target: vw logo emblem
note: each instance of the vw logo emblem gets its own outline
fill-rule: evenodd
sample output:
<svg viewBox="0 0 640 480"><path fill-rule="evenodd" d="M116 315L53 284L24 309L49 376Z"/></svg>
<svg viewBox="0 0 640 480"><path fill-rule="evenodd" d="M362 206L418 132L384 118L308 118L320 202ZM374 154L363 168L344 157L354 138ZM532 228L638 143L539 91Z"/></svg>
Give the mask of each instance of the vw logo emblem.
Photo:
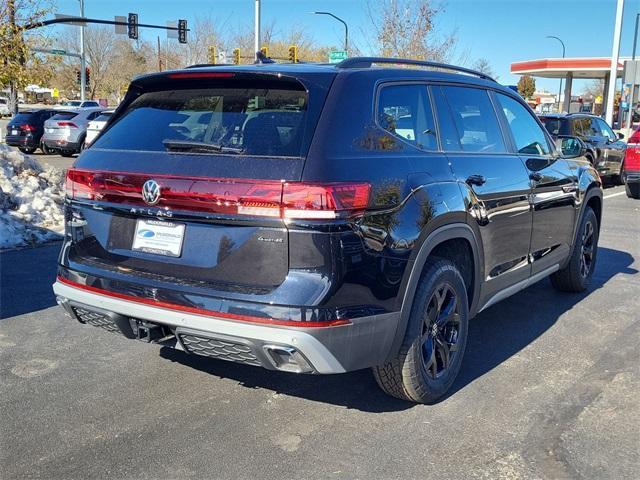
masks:
<svg viewBox="0 0 640 480"><path fill-rule="evenodd" d="M154 180L147 180L142 187L142 197L145 202L149 205L154 205L158 203L160 199L160 187L158 183Z"/></svg>

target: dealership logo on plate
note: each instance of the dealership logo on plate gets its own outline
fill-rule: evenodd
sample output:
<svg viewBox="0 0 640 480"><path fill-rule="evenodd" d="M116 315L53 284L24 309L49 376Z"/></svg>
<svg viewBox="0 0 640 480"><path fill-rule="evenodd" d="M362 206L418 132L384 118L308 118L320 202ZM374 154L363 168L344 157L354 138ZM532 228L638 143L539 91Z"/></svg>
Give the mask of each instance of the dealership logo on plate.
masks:
<svg viewBox="0 0 640 480"><path fill-rule="evenodd" d="M154 180L148 180L143 184L142 191L142 197L145 202L149 205L154 205L158 203L160 199L160 187L158 183Z"/></svg>
<svg viewBox="0 0 640 480"><path fill-rule="evenodd" d="M151 238L155 236L155 234L153 231L144 229L145 230L141 230L138 232L138 236L145 238Z"/></svg>

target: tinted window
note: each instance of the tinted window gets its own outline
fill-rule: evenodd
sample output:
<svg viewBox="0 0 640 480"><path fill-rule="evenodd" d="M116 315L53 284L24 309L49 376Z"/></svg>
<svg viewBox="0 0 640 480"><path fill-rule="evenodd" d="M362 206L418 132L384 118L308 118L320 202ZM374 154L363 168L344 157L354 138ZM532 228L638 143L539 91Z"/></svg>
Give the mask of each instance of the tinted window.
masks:
<svg viewBox="0 0 640 480"><path fill-rule="evenodd" d="M461 147L458 133L452 119L450 108L443 93L441 88L434 86L431 89L435 105L441 144L443 149L446 151L460 151Z"/></svg>
<svg viewBox="0 0 640 480"><path fill-rule="evenodd" d="M496 114L487 92L483 89L447 86L442 87L450 106L453 119L463 151L476 152L501 153L506 151L504 143Z"/></svg>
<svg viewBox="0 0 640 480"><path fill-rule="evenodd" d="M550 150L546 137L542 129L529 111L521 104L517 101L509 97L502 94L496 94L508 123L515 142L518 153L530 155L545 155L549 154Z"/></svg>
<svg viewBox="0 0 640 480"><path fill-rule="evenodd" d="M437 141L433 116L426 86L420 85L397 85L393 86L386 86L380 91L377 116L379 126L387 131L404 139L418 148L429 150L437 150Z"/></svg>
<svg viewBox="0 0 640 480"><path fill-rule="evenodd" d="M575 135L584 136L588 136L592 137L599 136L599 132L595 123L590 117L581 117L573 119L573 126Z"/></svg>
<svg viewBox="0 0 640 480"><path fill-rule="evenodd" d="M616 141L617 137L613 131L605 121L601 119L596 119L597 125L602 135L612 141Z"/></svg>
<svg viewBox="0 0 640 480"><path fill-rule="evenodd" d="M540 119L543 124L548 132L552 135L559 135L561 130L561 121L559 118L547 117L541 117Z"/></svg>
<svg viewBox="0 0 640 480"><path fill-rule="evenodd" d="M94 144L94 148L159 151L199 151L208 146L212 152L261 156L302 156L302 140L307 121L308 95L300 84L298 88L265 88L253 83L244 88L219 88L168 90L144 93L129 105L128 109L104 135Z"/></svg>
<svg viewBox="0 0 640 480"><path fill-rule="evenodd" d="M77 115L77 113L71 112L62 112L55 114L52 118L52 120L69 120L73 118Z"/></svg>
<svg viewBox="0 0 640 480"><path fill-rule="evenodd" d="M22 112L24 113L19 113L14 116L11 121L11 123L21 123L28 122L32 120L33 120L33 113L31 112Z"/></svg>
<svg viewBox="0 0 640 480"><path fill-rule="evenodd" d="M87 120L92 120L96 118L100 115L101 112L98 111L90 113L87 117Z"/></svg>
<svg viewBox="0 0 640 480"><path fill-rule="evenodd" d="M98 121L102 121L106 122L109 119L112 114L110 113L102 113L94 120Z"/></svg>

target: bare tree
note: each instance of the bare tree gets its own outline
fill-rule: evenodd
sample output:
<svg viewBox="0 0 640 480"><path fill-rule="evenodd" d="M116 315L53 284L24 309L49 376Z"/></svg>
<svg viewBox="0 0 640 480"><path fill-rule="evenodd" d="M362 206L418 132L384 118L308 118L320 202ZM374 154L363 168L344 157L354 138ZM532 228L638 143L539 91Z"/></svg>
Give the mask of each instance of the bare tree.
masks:
<svg viewBox="0 0 640 480"><path fill-rule="evenodd" d="M23 27L27 24L41 20L49 10L48 2L41 0L1 0L0 5L0 85L9 87L9 108L11 112L17 112L18 106L17 91L30 83L43 83L50 77L51 73L49 69L45 68L41 57L33 52L32 48L42 44L44 38L38 30L26 32Z"/></svg>
<svg viewBox="0 0 640 480"><path fill-rule="evenodd" d="M485 58L480 58L474 63L472 68L476 70L497 80L499 77L495 74L491 65L489 61Z"/></svg>
<svg viewBox="0 0 640 480"><path fill-rule="evenodd" d="M372 25L375 47L379 54L386 57L406 58L444 62L450 61L453 55L457 41L457 37L455 32L442 35L437 31L436 26L439 15L444 12L443 4L437 4L431 0L386 0L374 2L370 0L367 4L367 12Z"/></svg>

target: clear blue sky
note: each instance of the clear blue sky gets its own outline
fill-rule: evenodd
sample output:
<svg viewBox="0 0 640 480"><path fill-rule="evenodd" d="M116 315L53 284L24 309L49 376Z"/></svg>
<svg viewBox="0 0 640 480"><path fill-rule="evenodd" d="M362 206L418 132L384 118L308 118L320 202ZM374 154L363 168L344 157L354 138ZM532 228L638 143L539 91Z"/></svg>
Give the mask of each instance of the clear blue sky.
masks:
<svg viewBox="0 0 640 480"><path fill-rule="evenodd" d="M557 41L545 38L546 34L560 36L565 43L567 56L609 56L611 52L616 0L444 0L445 12L439 16L438 30L444 33L456 30L458 37L458 54L466 56L468 65L478 58L488 59L502 84L515 84L519 77L510 75L509 66L513 61L561 56L561 46ZM274 21L278 30L286 32L293 26L304 28L319 44L340 46L343 38L343 26L329 17L308 14L313 10L331 11L349 23L351 40L366 54L370 48L365 33L370 27L366 9L367 0L262 0L263 23ZM85 12L87 16L112 19L114 15L127 15L128 11L138 13L140 22L164 24L168 20L184 18L191 22L203 15L211 15L223 28L235 31L242 25L252 25L254 0L85 0ZM635 17L640 11L640 0L626 0L622 32L621 55L631 56ZM79 0L58 0L55 12L77 15L79 8ZM558 80L537 79L538 86L553 91L557 90ZM141 30L142 38L154 38L158 31ZM382 1L370 0L374 7Z"/></svg>

